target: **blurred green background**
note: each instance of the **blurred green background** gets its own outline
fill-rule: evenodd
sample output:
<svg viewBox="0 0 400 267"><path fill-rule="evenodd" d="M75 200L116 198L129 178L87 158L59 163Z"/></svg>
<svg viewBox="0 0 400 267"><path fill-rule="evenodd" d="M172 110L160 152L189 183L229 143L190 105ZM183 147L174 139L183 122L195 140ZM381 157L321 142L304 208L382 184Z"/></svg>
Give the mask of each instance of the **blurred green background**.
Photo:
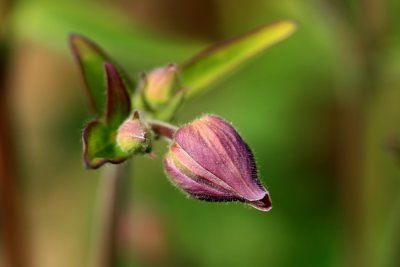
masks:
<svg viewBox="0 0 400 267"><path fill-rule="evenodd" d="M274 208L267 214L236 204L206 203L188 199L167 181L161 162L168 143L161 141L156 145L157 159L137 158L127 167L134 171L125 189L129 192L117 225L118 234L116 266L165 266L250 267L255 266L400 267L400 30L400 2L395 0L235 0L85 0L54 1L38 0L1 0L0 5L1 52L0 57L0 86L3 120L10 121L12 135L1 135L8 148L1 147L2 170L0 198L0 266L87 267L91 257L96 222L96 205L102 171L85 170L82 163L81 129L91 117L86 106L81 79L68 49L67 36L71 32L84 34L95 41L124 66L133 77L156 66L182 62L208 45L278 19L295 19L300 27L293 36L270 49L203 95L191 100L182 108L175 124L185 123L205 113L219 114L233 123L254 150L262 179L270 191ZM8 151L13 151L15 163L11 165ZM8 125L1 121L2 132Z"/></svg>

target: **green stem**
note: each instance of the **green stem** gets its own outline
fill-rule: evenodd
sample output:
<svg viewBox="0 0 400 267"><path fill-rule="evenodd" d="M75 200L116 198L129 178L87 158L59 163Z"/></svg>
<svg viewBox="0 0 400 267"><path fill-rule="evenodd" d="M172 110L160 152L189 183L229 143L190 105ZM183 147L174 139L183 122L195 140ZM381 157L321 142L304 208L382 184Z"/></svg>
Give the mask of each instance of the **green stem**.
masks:
<svg viewBox="0 0 400 267"><path fill-rule="evenodd" d="M109 164L103 167L104 169L103 177L101 177L98 199L98 214L95 219L98 223L95 234L93 246L94 250L91 259L90 266L97 267L109 267L114 266L116 255L116 227L120 212L118 198L121 186L121 182L126 173L125 170L126 166L122 165L113 165Z"/></svg>

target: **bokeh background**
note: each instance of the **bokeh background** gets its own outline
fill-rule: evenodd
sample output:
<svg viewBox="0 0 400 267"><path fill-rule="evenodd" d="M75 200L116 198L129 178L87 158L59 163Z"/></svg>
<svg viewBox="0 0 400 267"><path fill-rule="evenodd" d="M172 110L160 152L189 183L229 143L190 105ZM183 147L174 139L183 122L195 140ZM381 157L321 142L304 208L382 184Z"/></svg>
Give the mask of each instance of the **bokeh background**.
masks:
<svg viewBox="0 0 400 267"><path fill-rule="evenodd" d="M86 105L81 78L68 48L67 37L70 32L82 33L94 40L125 67L134 78L139 73L165 64L182 62L210 44L278 19L295 19L300 27L293 36L270 49L203 95L185 103L175 124L185 123L205 113L217 113L232 122L254 150L262 179L271 192L274 208L266 214L238 204L216 204L189 200L169 183L164 174L161 162L167 143L161 140L156 146L157 159L137 158L125 166L134 172L126 180L123 203L117 225L116 259L114 266L165 266L250 267L254 266L383 267L400 267L400 62L400 2L396 0L234 0L84 0L53 1L49 0L1 0L0 5L0 129L0 266L74 267L88 266L96 242L94 236L100 219L96 214L102 171L84 170L81 155L81 129L91 117Z"/></svg>

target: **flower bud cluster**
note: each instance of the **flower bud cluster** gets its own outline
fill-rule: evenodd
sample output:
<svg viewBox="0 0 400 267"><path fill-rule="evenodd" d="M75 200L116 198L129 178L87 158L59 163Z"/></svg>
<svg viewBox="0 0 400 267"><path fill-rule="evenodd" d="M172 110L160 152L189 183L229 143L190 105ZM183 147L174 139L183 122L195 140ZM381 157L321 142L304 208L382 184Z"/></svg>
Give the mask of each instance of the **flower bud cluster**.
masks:
<svg viewBox="0 0 400 267"><path fill-rule="evenodd" d="M164 159L164 167L172 183L192 198L207 201L242 202L262 211L269 211L272 207L271 200L268 192L259 180L255 160L251 150L231 124L216 115L206 115L178 129L163 123L151 121L148 127L140 118L136 111L133 118L126 120L118 130L117 143L122 150L132 153L143 153L150 152L152 136L152 131L171 140L171 145Z"/></svg>
<svg viewBox="0 0 400 267"><path fill-rule="evenodd" d="M173 140L164 160L165 169L172 183L193 198L206 201L221 201L230 202L234 201L246 203L255 208L266 212L272 208L271 200L268 192L259 180L255 160L251 150L231 124L221 118L214 115L206 115L178 129L168 128L167 124L158 124L151 126L155 132ZM144 153L150 151L152 135L147 125L139 119L139 115L136 111L134 116L125 121L119 129L117 136L117 143L122 150L132 153Z"/></svg>

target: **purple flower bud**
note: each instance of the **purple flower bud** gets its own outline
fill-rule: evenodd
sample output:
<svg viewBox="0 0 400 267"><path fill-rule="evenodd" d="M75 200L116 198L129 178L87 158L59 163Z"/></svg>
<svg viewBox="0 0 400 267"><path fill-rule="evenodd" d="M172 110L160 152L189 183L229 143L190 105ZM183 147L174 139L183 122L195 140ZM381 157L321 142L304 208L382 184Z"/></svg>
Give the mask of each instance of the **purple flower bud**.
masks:
<svg viewBox="0 0 400 267"><path fill-rule="evenodd" d="M178 74L178 65L170 64L166 66L161 68L157 68L153 70L146 75L143 76L142 81L144 96L147 102L152 108L156 109L161 106L166 104L174 93L178 86L177 82Z"/></svg>
<svg viewBox="0 0 400 267"><path fill-rule="evenodd" d="M272 207L271 200L268 192L258 178L256 166L253 154L248 146L233 127L221 118L213 115L207 115L181 128L176 132L173 143L164 161L165 168L170 177L171 181L190 196L199 200L212 201L237 201L247 203L257 209L264 211L269 211Z"/></svg>

